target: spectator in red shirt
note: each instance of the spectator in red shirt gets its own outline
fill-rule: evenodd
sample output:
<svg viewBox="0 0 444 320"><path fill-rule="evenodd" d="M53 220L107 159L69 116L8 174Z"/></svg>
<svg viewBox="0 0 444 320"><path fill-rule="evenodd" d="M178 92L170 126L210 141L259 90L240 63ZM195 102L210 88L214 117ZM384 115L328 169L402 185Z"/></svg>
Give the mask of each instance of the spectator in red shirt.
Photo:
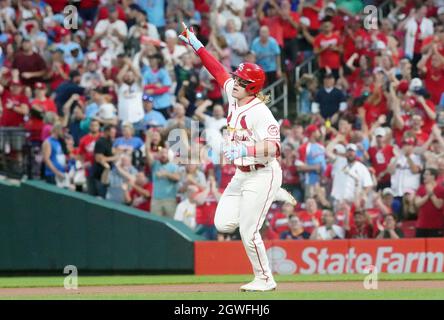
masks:
<svg viewBox="0 0 444 320"><path fill-rule="evenodd" d="M328 67L336 78L334 79L339 79L339 71L341 64L341 54L343 50L342 45L339 34L333 32L333 25L331 21L325 20L322 24L322 33L315 37L313 41L314 53L319 55L318 60L319 67L321 68L321 72L326 73Z"/></svg>
<svg viewBox="0 0 444 320"><path fill-rule="evenodd" d="M318 205L315 199L313 198L307 198L306 203L305 201L306 207L304 211L301 211L297 213L297 214L300 219L305 230L306 231L311 234L315 228L322 224L322 210L318 210Z"/></svg>
<svg viewBox="0 0 444 320"><path fill-rule="evenodd" d="M95 119L91 119L89 127L89 133L85 135L80 139L79 144L79 155L83 163L83 167L85 168L87 178L91 175L91 171L92 165L94 161L94 150L96 141L100 138L100 122Z"/></svg>
<svg viewBox="0 0 444 320"><path fill-rule="evenodd" d="M55 91L61 83L69 79L70 68L68 64L64 60L64 51L59 48L55 48L52 52L50 65L48 69L48 73L47 77L50 82L50 87L51 91Z"/></svg>
<svg viewBox="0 0 444 320"><path fill-rule="evenodd" d="M436 179L438 176L438 171L434 169L430 168L424 171L423 176L423 183L416 192L415 203L416 207L419 209L418 214L418 218L416 228L416 237L444 237L444 213L443 209L444 199L444 190L443 186L437 184Z"/></svg>
<svg viewBox="0 0 444 320"><path fill-rule="evenodd" d="M444 80L444 56L437 50L437 45L433 45L429 50L422 58L418 64L419 71L423 73L424 77L424 84L427 91L430 95L430 100L435 104L439 104L441 96L444 91L442 84Z"/></svg>
<svg viewBox="0 0 444 320"><path fill-rule="evenodd" d="M378 183L377 186L377 190L382 190L385 188L390 187L391 183L391 179L390 175L387 170L389 164L394 156L394 151L393 145L389 144L386 137L386 129L380 127L375 130L376 144L375 146L370 147L368 151L369 159L371 165L375 171L375 175Z"/></svg>
<svg viewBox="0 0 444 320"><path fill-rule="evenodd" d="M12 80L9 91L2 86L0 86L1 102L0 110L1 110L0 126L11 127L17 127L25 125L25 118L29 113L29 101L27 97L23 94L23 86L21 82L17 80Z"/></svg>
<svg viewBox="0 0 444 320"><path fill-rule="evenodd" d="M290 60L293 64L296 61L298 49L297 46L298 38L297 40L298 32L300 25L300 17L298 13L291 11L291 6L289 0L285 0L281 2L281 6L278 10L278 13L281 19L281 23L283 28L283 32L284 50L285 58Z"/></svg>
<svg viewBox="0 0 444 320"><path fill-rule="evenodd" d="M108 0L106 5L101 6L98 11L97 16L97 21L105 19L109 19L108 18L110 14L110 7L114 7L111 9L117 11L119 21L120 20L126 21L126 15L124 10L122 6L118 4L117 5L117 0Z"/></svg>
<svg viewBox="0 0 444 320"><path fill-rule="evenodd" d="M138 172L135 177L135 179L128 180L128 185L123 185L125 193L124 195L126 204L136 208L143 211L149 212L150 208L152 189L152 183L148 182L147 178L143 172Z"/></svg>
<svg viewBox="0 0 444 320"><path fill-rule="evenodd" d="M31 101L30 118L26 125L26 129L31 133L30 140L38 143L42 142L41 138L41 134L43 127L43 118L46 113L49 112L57 113L57 110L54 101L46 96L47 89L45 85L41 82L37 82L34 87L35 89L35 98Z"/></svg>
<svg viewBox="0 0 444 320"><path fill-rule="evenodd" d="M214 225L214 218L218 202L223 192L223 189L217 188L217 184L214 175L209 175L208 180L208 187L202 192L197 195L196 198L198 204L196 208L196 228L195 230L196 234L204 236L208 240L217 240L217 230Z"/></svg>
<svg viewBox="0 0 444 320"><path fill-rule="evenodd" d="M346 239L369 239L373 238L373 229L372 225L369 221L369 218L365 211L357 210L354 214L354 224L350 226L345 225L344 228L346 231Z"/></svg>
<svg viewBox="0 0 444 320"><path fill-rule="evenodd" d="M267 14L264 14L264 5L266 0L260 0L257 9L257 16L261 25L267 26L270 32L270 36L276 40L279 46L279 47L283 48L284 44L284 26L283 22L284 22L279 14L280 9L278 5L275 0L268 1L269 4L266 10Z"/></svg>
<svg viewBox="0 0 444 320"><path fill-rule="evenodd" d="M25 85L29 86L33 86L36 82L43 81L43 76L46 74L47 70L46 64L44 60L41 55L33 51L32 44L30 40L24 39L21 47L21 51L17 52L14 58L12 67L19 70L21 79Z"/></svg>

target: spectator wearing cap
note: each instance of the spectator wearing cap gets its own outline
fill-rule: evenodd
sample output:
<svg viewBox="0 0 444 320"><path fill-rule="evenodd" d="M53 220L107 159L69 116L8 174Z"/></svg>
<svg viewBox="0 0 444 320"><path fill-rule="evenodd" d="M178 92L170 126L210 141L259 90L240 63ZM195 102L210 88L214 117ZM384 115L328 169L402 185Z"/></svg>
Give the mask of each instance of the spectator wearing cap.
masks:
<svg viewBox="0 0 444 320"><path fill-rule="evenodd" d="M282 232L279 237L282 240L299 240L308 239L310 238L310 234L306 231L305 231L303 226L300 220L297 216L293 215L289 215L288 220L289 230Z"/></svg>
<svg viewBox="0 0 444 320"><path fill-rule="evenodd" d="M144 107L145 113L143 121L143 126L144 130L146 130L153 127L163 127L165 126L167 122L165 118L162 113L153 109L153 104L154 98L148 94L144 94L142 98Z"/></svg>
<svg viewBox="0 0 444 320"><path fill-rule="evenodd" d="M260 0L260 1L256 9L256 14L258 18L259 22L261 26L267 26L271 37L276 40L280 48L284 48L284 40L283 36L284 30L284 22L280 15L280 9L278 5L275 0L267 2L267 6L265 6L265 0Z"/></svg>
<svg viewBox="0 0 444 320"><path fill-rule="evenodd" d="M437 184L436 180L438 176L438 170L430 168L425 170L422 175L423 179L423 183L417 190L415 198L415 204L418 209L418 218L416 226L416 237L444 237L444 215L442 210L444 202L444 186Z"/></svg>
<svg viewBox="0 0 444 320"><path fill-rule="evenodd" d="M142 76L144 88L144 92L154 97L154 109L161 112L167 120L170 116L169 112L170 112L172 100L171 93L169 92L172 82L168 72L165 68L164 65L162 56L160 54L156 54L149 57L149 66L144 66L142 70Z"/></svg>
<svg viewBox="0 0 444 320"><path fill-rule="evenodd" d="M72 33L68 30L63 28L61 31L62 41L55 47L63 51L64 61L69 65L71 69L75 69L75 68L83 63L84 57L83 51L79 43L72 41Z"/></svg>
<svg viewBox="0 0 444 320"><path fill-rule="evenodd" d="M114 58L120 53L124 52L124 42L126 39L128 33L128 29L126 23L122 20L119 19L119 14L115 6L107 7L109 14L108 18L99 20L95 27L94 31L94 35L90 41L94 41L99 40L101 44L102 48L105 48L106 53L109 57Z"/></svg>
<svg viewBox="0 0 444 320"><path fill-rule="evenodd" d="M144 143L142 139L134 135L134 129L131 123L122 123L122 136L117 138L116 139L113 144L114 152L115 154L126 153L131 155L133 151L138 150L144 146Z"/></svg>
<svg viewBox="0 0 444 320"><path fill-rule="evenodd" d="M390 187L391 184L390 175L387 170L389 164L394 156L394 149L392 145L388 143L386 135L386 131L383 127L379 127L374 131L374 135L376 139L376 144L369 148L368 152L370 164L375 171L375 175L377 180L377 190L381 190L385 188Z"/></svg>
<svg viewBox="0 0 444 320"><path fill-rule="evenodd" d="M117 76L118 86L118 116L120 121L131 123L137 126L143 119L144 115L144 111L142 99L143 94L141 73L140 75L138 69L134 67L130 58L125 58L125 64Z"/></svg>
<svg viewBox="0 0 444 320"><path fill-rule="evenodd" d="M32 44L30 41L25 39L22 43L20 51L15 54L14 59L12 66L13 69L18 69L20 73L20 77L24 85L29 86L33 86L35 83L43 80L43 76L47 73L47 67L45 62L41 55L33 51Z"/></svg>
<svg viewBox="0 0 444 320"><path fill-rule="evenodd" d="M9 127L17 127L25 125L25 117L27 117L29 113L29 101L27 97L23 94L23 86L20 80L12 80L10 84L10 88L8 89L0 85L1 103L0 107L1 111L0 126Z"/></svg>
<svg viewBox="0 0 444 320"><path fill-rule="evenodd" d="M417 76L416 69L416 65L421 57L421 52L422 42L425 38L434 34L434 30L433 23L430 19L426 17L427 11L427 6L423 5L416 10L412 10L408 18L402 21L398 26L398 30L405 31L405 46L404 48L406 57L412 59L413 71L412 69L413 76Z"/></svg>
<svg viewBox="0 0 444 320"><path fill-rule="evenodd" d="M30 140L36 142L41 143L41 133L43 126L43 119L44 115L48 112L57 113L57 109L54 101L46 96L47 88L46 90L46 85L41 82L37 82L34 87L35 97L30 104L30 120L26 123L26 127L31 133Z"/></svg>
<svg viewBox="0 0 444 320"><path fill-rule="evenodd" d="M316 93L312 105L312 114L319 114L322 118L326 120L330 120L333 125L339 120L339 115L347 109L347 105L346 101L345 96L342 91L335 87L335 79L332 73L327 73L324 77L323 82L323 86Z"/></svg>
<svg viewBox="0 0 444 320"><path fill-rule="evenodd" d="M388 170L391 175L391 186L399 202L404 195L407 189L417 190L420 184L420 173L423 166L421 157L413 152L415 144L415 138L406 136L402 142L402 148L397 152L389 165Z"/></svg>
<svg viewBox="0 0 444 320"><path fill-rule="evenodd" d="M270 36L270 32L268 26L262 26L260 29L259 37L254 39L251 45L251 51L255 54L256 58L256 63L262 67L265 72L266 76L266 85L272 84L274 82L282 76L281 65L281 50L276 39Z"/></svg>
<svg viewBox="0 0 444 320"><path fill-rule="evenodd" d="M51 130L51 135L43 142L42 147L42 151L44 166L44 176L46 182L52 184L56 185L56 178L61 180L65 179L66 163L66 157L63 151L61 143L59 140L63 137L63 127L59 124L55 124Z"/></svg>
<svg viewBox="0 0 444 320"><path fill-rule="evenodd" d="M65 62L63 57L64 53L62 49L53 48L51 52L51 56L48 69L48 74L47 78L49 79L50 83L50 90L55 91L59 86L61 84L65 81L69 80L70 69L69 65Z"/></svg>
<svg viewBox="0 0 444 320"><path fill-rule="evenodd" d="M333 184L331 194L332 198L337 202L342 200L360 205L361 205L361 200L366 199L370 190L374 185L371 175L367 167L361 162L357 160L356 153L358 149L355 144L348 144L346 147L346 155L347 161L346 165L333 176Z"/></svg>
<svg viewBox="0 0 444 320"><path fill-rule="evenodd" d="M325 147L320 142L322 136L320 130L316 125L312 124L306 128L306 135L308 139L308 142L301 146L299 150L300 160L305 164L297 166L298 171L305 172L305 196L313 196L314 188L320 184L321 174L325 171L326 165L326 160Z"/></svg>
<svg viewBox="0 0 444 320"><path fill-rule="evenodd" d="M100 87L104 85L106 81L104 76L102 72L99 68L98 61L93 59L88 59L86 63L86 71L82 74L80 84L80 86L87 88L91 88Z"/></svg>
<svg viewBox="0 0 444 320"><path fill-rule="evenodd" d="M151 170L153 185L153 192L151 204L151 212L156 215L170 217L168 218L173 218L175 214L177 204L176 200L177 190L177 184L180 178L179 167L174 163L169 160L169 148L160 148L157 160L154 158L154 154L149 146L151 146L151 140L150 135L147 135L146 148L147 163Z"/></svg>
<svg viewBox="0 0 444 320"><path fill-rule="evenodd" d="M414 113L420 115L423 120L423 128L426 132L430 132L433 126L436 122L437 114L436 116L435 104L427 97L429 96L423 85L423 81L418 78L415 78L411 81L409 89L411 96L416 102L414 108Z"/></svg>
<svg viewBox="0 0 444 320"><path fill-rule="evenodd" d="M335 223L335 217L333 212L329 210L324 210L322 214L323 225L315 228L310 237L311 240L324 240L345 239L345 230L341 227Z"/></svg>
<svg viewBox="0 0 444 320"><path fill-rule="evenodd" d="M54 93L55 96L54 100L56 104L59 115L63 115L63 106L69 99L73 94L83 95L85 91L85 88L80 86L80 82L81 78L80 72L76 70L72 70L69 75L69 79L58 86Z"/></svg>
<svg viewBox="0 0 444 320"><path fill-rule="evenodd" d="M333 26L332 22L328 20L324 20L322 24L321 34L317 35L313 40L313 45L314 53L318 55L318 64L321 69L321 73L325 74L327 72L327 68L332 72L335 79L339 79L339 71L341 64L341 54L343 49L340 36L337 33L333 32Z"/></svg>

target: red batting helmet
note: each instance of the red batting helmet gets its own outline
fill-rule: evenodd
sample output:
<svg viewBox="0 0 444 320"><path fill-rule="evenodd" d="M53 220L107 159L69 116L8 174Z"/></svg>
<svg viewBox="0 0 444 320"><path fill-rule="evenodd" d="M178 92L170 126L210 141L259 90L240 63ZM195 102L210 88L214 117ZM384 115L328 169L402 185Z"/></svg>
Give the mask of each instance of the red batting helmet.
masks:
<svg viewBox="0 0 444 320"><path fill-rule="evenodd" d="M245 87L246 91L251 94L257 94L263 87L265 83L265 73L262 68L258 65L253 63L241 63L235 71L230 73L242 79L251 82Z"/></svg>

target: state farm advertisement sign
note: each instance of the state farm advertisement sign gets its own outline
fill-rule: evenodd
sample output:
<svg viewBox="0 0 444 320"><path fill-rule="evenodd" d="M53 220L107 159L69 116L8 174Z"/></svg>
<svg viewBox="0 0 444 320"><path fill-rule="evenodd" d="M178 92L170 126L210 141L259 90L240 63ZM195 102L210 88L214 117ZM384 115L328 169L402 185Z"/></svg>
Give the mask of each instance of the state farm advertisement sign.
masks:
<svg viewBox="0 0 444 320"><path fill-rule="evenodd" d="M368 266L375 266L379 272L400 273L444 272L444 239L403 239L401 240L345 240L323 241L271 241L265 242L270 264L274 273L281 274L326 274L363 273ZM252 272L250 264L241 242L195 242L195 274L248 274Z"/></svg>

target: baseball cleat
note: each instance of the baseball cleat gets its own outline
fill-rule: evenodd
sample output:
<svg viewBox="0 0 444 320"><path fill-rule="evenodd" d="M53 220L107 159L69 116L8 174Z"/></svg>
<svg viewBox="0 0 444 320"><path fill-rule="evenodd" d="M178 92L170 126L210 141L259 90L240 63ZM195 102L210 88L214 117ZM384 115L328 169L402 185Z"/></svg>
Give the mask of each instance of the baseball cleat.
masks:
<svg viewBox="0 0 444 320"><path fill-rule="evenodd" d="M277 193L275 197L274 201L282 201L286 203L290 203L291 205L296 206L297 204L297 200L286 190L282 188L280 188Z"/></svg>
<svg viewBox="0 0 444 320"><path fill-rule="evenodd" d="M245 292L260 292L271 291L275 290L277 286L276 282L272 279L267 280L261 279L254 279L253 281L240 287L240 291Z"/></svg>

